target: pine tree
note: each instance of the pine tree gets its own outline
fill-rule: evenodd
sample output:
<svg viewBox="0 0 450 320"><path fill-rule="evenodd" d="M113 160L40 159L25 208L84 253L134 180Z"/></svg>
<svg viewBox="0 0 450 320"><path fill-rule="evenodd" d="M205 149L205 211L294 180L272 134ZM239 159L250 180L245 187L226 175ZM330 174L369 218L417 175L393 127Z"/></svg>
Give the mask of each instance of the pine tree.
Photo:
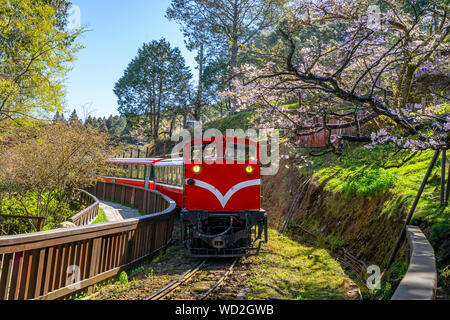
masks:
<svg viewBox="0 0 450 320"><path fill-rule="evenodd" d="M69 124L73 125L78 124L80 124L81 126L81 122L78 117L76 110L74 109L69 119Z"/></svg>

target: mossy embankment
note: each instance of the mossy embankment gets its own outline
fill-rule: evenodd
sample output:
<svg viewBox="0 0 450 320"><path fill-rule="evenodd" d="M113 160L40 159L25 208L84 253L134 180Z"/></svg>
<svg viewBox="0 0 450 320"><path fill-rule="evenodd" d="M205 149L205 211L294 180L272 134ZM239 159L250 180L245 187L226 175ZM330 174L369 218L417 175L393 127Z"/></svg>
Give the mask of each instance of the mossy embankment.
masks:
<svg viewBox="0 0 450 320"><path fill-rule="evenodd" d="M385 169L379 164L389 157L388 150L367 150L363 148L351 148L341 158L331 154L316 158L313 171L300 170L290 165L288 170L283 163L277 175L263 178L263 206L268 211L271 224L280 229L285 224L289 210L293 210L286 232L302 239L313 241L336 252L343 247L368 265L375 264L384 269L403 224L432 157L432 152L424 152L417 155L411 160L399 167L392 167ZM411 223L420 226L425 233L435 249L439 274L439 287L448 290L449 241L450 225L449 221L450 211L448 207L440 206L439 198L440 190L440 164L436 165L426 186ZM405 258L406 246L404 245L392 270L390 281L396 283L406 270L407 262ZM385 297L392 293L394 288L388 283L385 287ZM294 199L298 192L302 193L298 204L291 208ZM304 188L299 188L305 183Z"/></svg>
<svg viewBox="0 0 450 320"><path fill-rule="evenodd" d="M358 287L344 272L341 266L330 254L328 250L298 243L281 234L273 229L269 229L269 242L263 246L260 255L246 258L250 264L251 273L247 281L249 288L247 299L264 299L273 298L293 300L334 300L349 299L353 300L360 299L360 295Z"/></svg>

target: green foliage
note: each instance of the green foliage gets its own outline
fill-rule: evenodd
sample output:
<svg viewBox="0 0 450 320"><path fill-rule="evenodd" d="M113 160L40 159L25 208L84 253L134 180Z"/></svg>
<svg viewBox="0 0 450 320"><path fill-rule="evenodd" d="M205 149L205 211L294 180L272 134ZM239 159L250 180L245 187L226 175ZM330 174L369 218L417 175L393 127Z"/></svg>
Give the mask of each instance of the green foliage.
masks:
<svg viewBox="0 0 450 320"><path fill-rule="evenodd" d="M450 265L448 265L440 271L440 279L445 289L448 293L450 290Z"/></svg>
<svg viewBox="0 0 450 320"><path fill-rule="evenodd" d="M81 209L71 201L75 188L81 188L91 185L93 179L91 174L107 175L111 169L103 160L115 152L106 136L106 135L91 127L83 127L80 123L71 125L57 121L52 124L44 125L38 130L34 130L11 146L4 148L4 152L0 153L0 180L1 192L0 196L8 212L20 214L35 215L46 218L46 229L53 228Z"/></svg>
<svg viewBox="0 0 450 320"><path fill-rule="evenodd" d="M366 238L365 247L355 245L353 249L356 254L359 250L361 258L368 256L374 263L382 265L397 236L403 220L411 206L420 186L433 156L433 151L420 152L411 158L412 152L399 153L394 149L387 146L380 146L372 150L368 150L364 148L346 148L342 156L327 155L314 159L315 165L315 179L323 184L325 192L329 192L328 204L330 212L328 219L334 219L339 218L342 222L349 217L349 231L343 229L342 234L349 245ZM441 206L439 201L440 191L440 180L441 162L438 161L432 172L415 212L411 223L426 228L429 232L427 236L435 251L437 267L440 272L440 281L445 288L445 273L442 272L450 261L450 242L448 241L450 233L450 206ZM406 264L400 261L398 266L393 266L388 284L378 293L377 297L389 297L393 292L393 288L406 270ZM374 199L348 197L350 195L370 196ZM378 242L373 243L370 234L377 235ZM370 210L365 215L363 210ZM318 220L317 216L310 219ZM344 194L346 199L342 201ZM321 221L322 225L327 222Z"/></svg>
<svg viewBox="0 0 450 320"><path fill-rule="evenodd" d="M24 216L41 216L46 213L41 207L38 192L30 192L25 196L4 197L0 199L0 213L2 214ZM65 221L85 208L85 206L73 201L68 201L66 197L54 197L56 193L47 192L40 196L44 198L54 198L48 202L48 211L51 213L46 220L43 229L43 231L54 229L59 224ZM11 232L14 230L19 230L22 232L31 232L36 231L28 222L28 220L16 219L9 219L8 222ZM39 209L42 212L38 212Z"/></svg>
<svg viewBox="0 0 450 320"><path fill-rule="evenodd" d="M377 290L373 290L372 292L372 296L375 298L382 300L389 300L392 296L394 292L392 284L389 282L385 282L381 284L381 288Z"/></svg>
<svg viewBox="0 0 450 320"><path fill-rule="evenodd" d="M74 41L84 31L81 29L69 32L63 28L69 2L61 0L50 1L44 0L12 0L0 2L0 53L0 63L2 72L0 72L0 128L4 125L1 133L5 132L9 125L35 125L33 118L48 117L50 112L57 110L62 110L64 102L64 91L63 80L73 59L73 54L81 48Z"/></svg>
<svg viewBox="0 0 450 320"><path fill-rule="evenodd" d="M263 245L261 255L247 258L252 270L251 276L248 280L249 289L248 296L249 300L274 298L298 300L341 300L346 298L345 286L350 280L337 261L333 259L328 250L306 246L294 241L274 230L269 228L269 242Z"/></svg>
<svg viewBox="0 0 450 320"><path fill-rule="evenodd" d="M370 293L370 297L373 299L386 300L390 300L396 289L398 285L406 273L408 268L408 264L403 260L396 260L392 265L386 278L386 280L381 283L381 288L377 290L372 290Z"/></svg>
<svg viewBox="0 0 450 320"><path fill-rule="evenodd" d="M396 176L380 168L373 168L375 169L368 168L356 173L356 174L349 176L347 181L343 184L343 190L345 197L357 196L364 197L368 197L382 191L386 190L394 184L397 179Z"/></svg>
<svg viewBox="0 0 450 320"><path fill-rule="evenodd" d="M227 129L233 129L235 130L240 129L244 130L244 131L248 129L252 119L254 115L254 112L250 110L245 111L237 112L235 114L216 120L209 122L204 125L205 129L212 128L218 129L225 134Z"/></svg>
<svg viewBox="0 0 450 320"><path fill-rule="evenodd" d="M129 64L123 75L115 85L114 92L118 98L119 109L120 114L126 116L130 128L142 128L145 134L157 140L160 134L161 122L165 116L170 121L184 112L185 102L184 98L189 90L191 75L178 48L172 48L164 38L159 41L153 41L145 44L139 49L138 54Z"/></svg>
<svg viewBox="0 0 450 320"><path fill-rule="evenodd" d="M119 279L120 283L123 285L129 284L128 283L128 276L126 272L124 271L122 272L121 273Z"/></svg>
<svg viewBox="0 0 450 320"><path fill-rule="evenodd" d="M156 263L160 261L165 255L166 254L162 251L160 251L156 257L152 260L152 263Z"/></svg>
<svg viewBox="0 0 450 320"><path fill-rule="evenodd" d="M98 215L98 217L91 223L93 224L97 224L102 223L109 222L103 209L99 208Z"/></svg>

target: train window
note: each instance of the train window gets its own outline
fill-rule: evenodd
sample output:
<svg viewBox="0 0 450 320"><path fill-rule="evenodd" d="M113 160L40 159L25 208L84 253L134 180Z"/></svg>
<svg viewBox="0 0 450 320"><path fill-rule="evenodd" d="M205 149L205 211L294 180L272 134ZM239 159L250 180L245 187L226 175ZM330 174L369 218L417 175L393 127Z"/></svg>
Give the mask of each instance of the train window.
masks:
<svg viewBox="0 0 450 320"><path fill-rule="evenodd" d="M178 169L178 183L177 181L178 186L183 186L183 168L184 167L180 166L176 169Z"/></svg>
<svg viewBox="0 0 450 320"><path fill-rule="evenodd" d="M143 165L138 165L138 179L145 179L145 166Z"/></svg>
<svg viewBox="0 0 450 320"><path fill-rule="evenodd" d="M129 172L130 169L128 164L124 164L122 168L123 169L122 176L120 177L126 178L128 176Z"/></svg>
<svg viewBox="0 0 450 320"><path fill-rule="evenodd" d="M164 169L163 167L159 167L159 175L158 182L162 183L164 180L164 174L163 169Z"/></svg>
<svg viewBox="0 0 450 320"><path fill-rule="evenodd" d="M177 184L175 182L175 167L171 166L170 169L170 179L169 184L173 185Z"/></svg>
<svg viewBox="0 0 450 320"><path fill-rule="evenodd" d="M152 166L153 170L153 179L155 182L159 181L159 167Z"/></svg>
<svg viewBox="0 0 450 320"><path fill-rule="evenodd" d="M256 161L257 157L257 150L256 146L244 144L242 143L227 143L225 156L226 160L241 161Z"/></svg>
<svg viewBox="0 0 450 320"><path fill-rule="evenodd" d="M164 183L167 184L168 184L169 180L169 167L164 167Z"/></svg>
<svg viewBox="0 0 450 320"><path fill-rule="evenodd" d="M166 169L168 168L164 167L161 167L161 182L165 184L167 183L167 171Z"/></svg>
<svg viewBox="0 0 450 320"><path fill-rule="evenodd" d="M177 186L178 184L178 168L179 167L175 166L173 168L173 185Z"/></svg>
<svg viewBox="0 0 450 320"><path fill-rule="evenodd" d="M166 184L171 184L171 167L167 167L165 168L166 170Z"/></svg>
<svg viewBox="0 0 450 320"><path fill-rule="evenodd" d="M147 180L150 176L150 170L149 172L150 167L148 165L144 165L144 179Z"/></svg>
<svg viewBox="0 0 450 320"><path fill-rule="evenodd" d="M214 143L207 143L200 145L193 145L190 150L191 160L197 160L214 161L218 159L219 157L219 148L217 142L212 142Z"/></svg>
<svg viewBox="0 0 450 320"><path fill-rule="evenodd" d="M177 186L179 185L179 173L178 168L180 167L176 166L174 168L174 179L173 184Z"/></svg>
<svg viewBox="0 0 450 320"><path fill-rule="evenodd" d="M119 178L123 177L124 174L123 167L121 164L116 164L114 170L114 175L115 177L119 177Z"/></svg>
<svg viewBox="0 0 450 320"><path fill-rule="evenodd" d="M120 164L116 164L114 167L114 169L113 176L118 177L122 177L123 171L122 173L123 170L121 165Z"/></svg>

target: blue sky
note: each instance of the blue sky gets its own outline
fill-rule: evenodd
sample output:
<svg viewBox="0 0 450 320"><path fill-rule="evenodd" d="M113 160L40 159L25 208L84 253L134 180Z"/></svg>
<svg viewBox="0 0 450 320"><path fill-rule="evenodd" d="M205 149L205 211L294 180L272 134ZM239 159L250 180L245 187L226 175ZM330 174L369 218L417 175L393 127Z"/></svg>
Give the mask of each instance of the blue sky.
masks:
<svg viewBox="0 0 450 320"><path fill-rule="evenodd" d="M112 91L115 83L122 76L125 69L143 43L166 38L174 46L179 47L186 60L187 65L191 67L191 72L196 76L195 52L190 52L185 48L183 36L177 23L165 19L165 12L170 4L170 0L71 0L73 4L79 6L81 13L81 23L89 30L78 41L86 47L78 53L72 70L68 75L66 85L67 89L66 108L70 113L73 109L77 109L78 115L82 117L81 105L92 102L93 116L106 116L118 114L116 97Z"/></svg>

